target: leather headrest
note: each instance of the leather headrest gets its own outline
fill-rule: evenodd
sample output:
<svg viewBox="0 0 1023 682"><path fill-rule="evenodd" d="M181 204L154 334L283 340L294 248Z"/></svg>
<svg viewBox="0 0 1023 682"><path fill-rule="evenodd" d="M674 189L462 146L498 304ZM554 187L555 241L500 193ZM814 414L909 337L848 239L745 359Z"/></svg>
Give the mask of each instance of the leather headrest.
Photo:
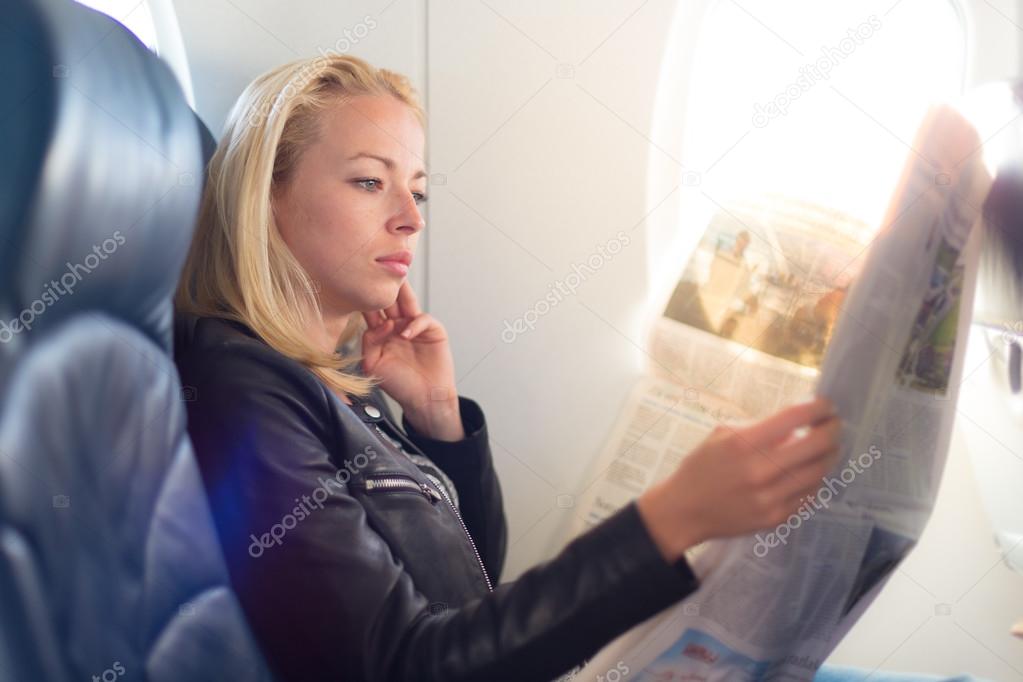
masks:
<svg viewBox="0 0 1023 682"><path fill-rule="evenodd" d="M5 175L16 177L16 189L2 194L0 254L5 281L0 289L0 342L16 348L73 313L101 311L137 327L169 351L172 329L171 297L192 235L202 181L203 164L198 123L169 68L120 25L104 15L67 0L12 0L3 11L15 20L4 28L0 60L21 90L4 94L5 108L16 111L14 125L5 125Z"/></svg>

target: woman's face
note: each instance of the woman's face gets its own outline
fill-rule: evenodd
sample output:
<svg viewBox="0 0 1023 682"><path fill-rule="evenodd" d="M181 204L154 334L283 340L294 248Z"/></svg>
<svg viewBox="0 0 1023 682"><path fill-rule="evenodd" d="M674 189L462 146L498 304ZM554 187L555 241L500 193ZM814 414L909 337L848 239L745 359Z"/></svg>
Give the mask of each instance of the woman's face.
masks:
<svg viewBox="0 0 1023 682"><path fill-rule="evenodd" d="M282 238L317 286L325 318L383 309L394 303L407 271L393 263L385 264L380 260L404 251L415 254L418 234L425 226L418 204L426 197L426 175L423 165L425 134L411 107L388 95L365 95L343 100L321 113L319 137L302 152L289 177L273 190L274 215Z"/></svg>

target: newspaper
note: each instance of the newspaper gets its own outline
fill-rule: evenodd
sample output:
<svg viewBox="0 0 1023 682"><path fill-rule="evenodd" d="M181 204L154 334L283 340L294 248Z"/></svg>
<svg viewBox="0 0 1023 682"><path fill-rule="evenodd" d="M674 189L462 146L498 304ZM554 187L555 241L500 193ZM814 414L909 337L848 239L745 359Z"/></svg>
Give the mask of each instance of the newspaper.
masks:
<svg viewBox="0 0 1023 682"><path fill-rule="evenodd" d="M980 211L992 180L979 159L980 137L954 107L933 107L925 117L879 231L812 205L771 197L732 203L710 223L648 339L650 363L645 376L637 383L580 499L570 537L598 523L673 470L716 424L755 421L789 404L822 394L835 402L844 421L839 464L782 526L746 537L711 540L687 555L702 585L698 591L617 638L587 662L572 680L809 680L917 542L934 503L950 438L978 260Z"/></svg>

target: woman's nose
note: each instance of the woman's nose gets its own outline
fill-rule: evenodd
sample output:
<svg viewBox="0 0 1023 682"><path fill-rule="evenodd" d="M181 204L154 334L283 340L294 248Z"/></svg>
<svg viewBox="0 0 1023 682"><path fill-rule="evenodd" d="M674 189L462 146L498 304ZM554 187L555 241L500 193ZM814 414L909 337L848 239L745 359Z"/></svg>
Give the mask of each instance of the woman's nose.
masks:
<svg viewBox="0 0 1023 682"><path fill-rule="evenodd" d="M413 234L425 228L425 221L412 193L402 194L401 206L392 219L392 229L402 229L409 231Z"/></svg>

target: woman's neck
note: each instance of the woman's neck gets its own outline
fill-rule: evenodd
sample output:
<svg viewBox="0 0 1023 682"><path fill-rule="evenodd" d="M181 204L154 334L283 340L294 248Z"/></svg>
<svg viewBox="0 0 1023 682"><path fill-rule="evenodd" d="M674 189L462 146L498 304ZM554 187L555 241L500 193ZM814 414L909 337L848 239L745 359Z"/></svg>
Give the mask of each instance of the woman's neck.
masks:
<svg viewBox="0 0 1023 682"><path fill-rule="evenodd" d="M335 352L342 335L347 326L350 315L345 315L338 317L324 317L322 327L314 324L310 326L308 331L310 339L323 351L329 353Z"/></svg>
<svg viewBox="0 0 1023 682"><path fill-rule="evenodd" d="M307 332L311 340L323 351L329 353L336 352L341 336L347 326L350 316L356 312L337 315L329 314L322 314L322 326L314 324L309 325ZM331 387L332 392L343 402L350 406L354 403L342 390Z"/></svg>

